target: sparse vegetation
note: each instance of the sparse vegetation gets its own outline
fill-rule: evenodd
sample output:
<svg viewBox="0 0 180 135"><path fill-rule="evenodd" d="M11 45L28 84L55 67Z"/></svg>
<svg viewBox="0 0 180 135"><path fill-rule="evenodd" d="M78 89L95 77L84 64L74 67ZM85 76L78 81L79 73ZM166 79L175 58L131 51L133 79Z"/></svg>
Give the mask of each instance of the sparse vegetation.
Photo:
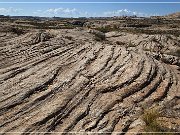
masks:
<svg viewBox="0 0 180 135"><path fill-rule="evenodd" d="M95 36L95 40L98 41L102 41L106 39L100 36L96 35Z"/></svg>
<svg viewBox="0 0 180 135"><path fill-rule="evenodd" d="M65 36L66 39L71 40L72 40L72 37L70 36Z"/></svg>
<svg viewBox="0 0 180 135"><path fill-rule="evenodd" d="M95 29L104 33L106 33L111 31L113 30L109 27L100 27Z"/></svg>
<svg viewBox="0 0 180 135"><path fill-rule="evenodd" d="M100 31L104 33L110 32L113 31L118 31L119 29L117 25L113 25L111 28L111 26L99 27L95 29L99 31Z"/></svg>
<svg viewBox="0 0 180 135"><path fill-rule="evenodd" d="M127 47L135 47L137 46L130 41L128 45L127 43Z"/></svg>
<svg viewBox="0 0 180 135"><path fill-rule="evenodd" d="M171 130L163 127L162 125L162 121L158 120L159 117L161 117L161 113L160 113L158 108L156 106L155 108L149 109L145 111L142 117L142 118L146 125L144 128L144 132L148 132L147 133L143 133L143 135L173 135L173 133L162 133L165 132L171 132Z"/></svg>
<svg viewBox="0 0 180 135"><path fill-rule="evenodd" d="M176 55L176 56L180 57L180 49L177 49L175 53Z"/></svg>
<svg viewBox="0 0 180 135"><path fill-rule="evenodd" d="M125 45L125 43L120 41L116 41L116 44L119 45Z"/></svg>
<svg viewBox="0 0 180 135"><path fill-rule="evenodd" d="M137 34L146 34L150 35L159 34L168 34L176 36L179 36L180 35L180 31L178 30L162 30L150 29L136 28L129 28L131 29L124 28L120 28L119 31L128 32L128 33Z"/></svg>
<svg viewBox="0 0 180 135"><path fill-rule="evenodd" d="M24 33L23 29L21 28L12 28L12 32L18 35L20 35Z"/></svg>
<svg viewBox="0 0 180 135"><path fill-rule="evenodd" d="M169 52L169 53L166 54L171 55L175 56L180 57L180 49L177 49L177 50Z"/></svg>
<svg viewBox="0 0 180 135"><path fill-rule="evenodd" d="M1 87L0 94L2 98L0 104L1 122L0 133L5 134L22 131L22 134L31 133L37 134L41 132L49 134L56 132L65 132L65 134L70 134L75 131L78 134L92 134L94 131L101 132L96 134L112 134L109 132L124 132L122 134L129 134L133 132L140 135L144 130L144 135L163 135L167 132L180 132L179 110L179 105L180 99L178 91L180 87L180 83L179 72L177 66L180 66L179 56L166 55L169 51L174 55L180 55L179 38L169 34L170 38L165 33L170 31L175 32L180 29L170 29L168 25L171 23L174 27L174 20L169 20L133 17L133 20L129 17L95 18L61 18L20 17L12 19L14 23L3 21L0 24L0 70L1 74L0 81ZM158 107L152 108L157 103ZM180 20L176 20L178 25ZM158 132L156 134L151 132ZM85 24L81 23L85 21Z"/></svg>
<svg viewBox="0 0 180 135"><path fill-rule="evenodd" d="M160 126L157 120L157 119L160 115L160 113L156 110L158 109L153 109L155 108L147 110L146 110L143 116L143 120L146 124L145 129L144 127L145 132L162 132L160 128Z"/></svg>
<svg viewBox="0 0 180 135"><path fill-rule="evenodd" d="M102 41L106 39L105 34L102 32L97 30L93 30L93 29L88 32L91 33L96 37L94 39L97 41Z"/></svg>

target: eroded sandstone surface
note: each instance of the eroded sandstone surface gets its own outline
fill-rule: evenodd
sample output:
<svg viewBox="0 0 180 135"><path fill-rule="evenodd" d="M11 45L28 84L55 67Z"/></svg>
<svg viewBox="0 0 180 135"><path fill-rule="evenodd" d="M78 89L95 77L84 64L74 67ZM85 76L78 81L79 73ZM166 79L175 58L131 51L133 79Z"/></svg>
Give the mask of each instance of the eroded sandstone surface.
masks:
<svg viewBox="0 0 180 135"><path fill-rule="evenodd" d="M163 116L159 119L163 119L165 126L174 131L180 131L180 105L180 71L178 70L180 63L179 57L168 54L168 52L174 52L179 46L180 38L172 35L168 36L160 35L136 34L121 32L109 32L105 34L105 39L96 41L96 35L85 28L78 29L44 30L30 30L19 35L11 31L1 31L0 36L0 132L6 134L26 134L43 134L57 132L61 134L80 132L85 134L89 132L97 134L97 132L106 133L121 134L121 132L143 132L143 127L145 124L141 118L145 110L154 106L160 106ZM158 50L159 45L167 54L164 55Z"/></svg>

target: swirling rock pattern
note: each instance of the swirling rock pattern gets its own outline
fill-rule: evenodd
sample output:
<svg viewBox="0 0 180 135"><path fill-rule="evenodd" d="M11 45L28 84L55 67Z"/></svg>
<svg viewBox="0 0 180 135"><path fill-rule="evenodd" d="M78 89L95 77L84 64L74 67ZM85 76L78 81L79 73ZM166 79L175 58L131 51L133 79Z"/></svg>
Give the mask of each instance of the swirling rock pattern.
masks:
<svg viewBox="0 0 180 135"><path fill-rule="evenodd" d="M173 66L164 63L155 59L146 52L141 49L132 50L109 41L94 41L94 35L85 30L64 30L43 32L37 31L30 32L18 36L12 33L1 33L0 38L0 121L0 132L6 134L7 132L21 134L25 133L28 134L43 134L56 132L63 134L77 132L84 132L84 134L90 132L113 133L122 132L135 131L137 132L141 130L143 123L140 119L144 108L148 108L156 104L163 105L167 103L173 108L174 107L170 105L172 101L176 109L170 114L174 117L179 118L178 112L178 104L180 101L180 94L179 71ZM168 107L164 106L166 108L164 112L168 115Z"/></svg>

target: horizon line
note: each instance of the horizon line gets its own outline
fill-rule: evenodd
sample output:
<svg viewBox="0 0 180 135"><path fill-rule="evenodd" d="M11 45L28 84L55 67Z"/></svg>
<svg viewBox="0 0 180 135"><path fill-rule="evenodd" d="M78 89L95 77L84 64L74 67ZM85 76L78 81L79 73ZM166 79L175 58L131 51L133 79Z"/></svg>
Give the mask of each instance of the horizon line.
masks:
<svg viewBox="0 0 180 135"><path fill-rule="evenodd" d="M161 1L157 2L77 2L79 1L75 2L55 2L51 1L53 2L0 2L0 4L51 4L49 3L56 4L180 4L180 2L159 2Z"/></svg>

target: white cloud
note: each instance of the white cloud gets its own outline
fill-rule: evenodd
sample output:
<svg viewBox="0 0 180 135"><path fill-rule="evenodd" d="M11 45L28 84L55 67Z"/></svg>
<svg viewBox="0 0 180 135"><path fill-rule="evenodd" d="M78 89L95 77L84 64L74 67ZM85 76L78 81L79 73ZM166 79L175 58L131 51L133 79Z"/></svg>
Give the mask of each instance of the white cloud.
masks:
<svg viewBox="0 0 180 135"><path fill-rule="evenodd" d="M94 12L90 13L81 11L75 8L63 8L59 7L61 8L51 8L44 10L37 10L34 12L33 13L39 16L50 16L67 17L97 17L97 16L101 17L106 16L104 17L120 16L130 16L134 15L139 16L145 16L145 17L153 15L154 14L149 15L151 14L140 13L142 12L133 11L126 9L122 9L118 10L110 11L103 12L98 14Z"/></svg>
<svg viewBox="0 0 180 135"><path fill-rule="evenodd" d="M124 16L122 15L126 16L130 16L134 15L139 16L150 16L148 14L135 11L133 11L126 9L119 9L121 10L109 11L102 13L106 16Z"/></svg>
<svg viewBox="0 0 180 135"><path fill-rule="evenodd" d="M79 9L73 8L50 8L46 10L37 10L34 12L33 13L39 16L52 16L67 17L78 17L87 16L85 17L89 16L88 12L84 12L77 10Z"/></svg>
<svg viewBox="0 0 180 135"><path fill-rule="evenodd" d="M5 15L10 14L19 13L23 10L21 9L16 9L11 7L9 8L0 8L0 14L4 14Z"/></svg>
<svg viewBox="0 0 180 135"><path fill-rule="evenodd" d="M61 14L73 14L78 12L77 9L73 8L74 9L64 8L53 8L55 9L52 8L47 10L46 9L45 13L54 14L56 15Z"/></svg>

